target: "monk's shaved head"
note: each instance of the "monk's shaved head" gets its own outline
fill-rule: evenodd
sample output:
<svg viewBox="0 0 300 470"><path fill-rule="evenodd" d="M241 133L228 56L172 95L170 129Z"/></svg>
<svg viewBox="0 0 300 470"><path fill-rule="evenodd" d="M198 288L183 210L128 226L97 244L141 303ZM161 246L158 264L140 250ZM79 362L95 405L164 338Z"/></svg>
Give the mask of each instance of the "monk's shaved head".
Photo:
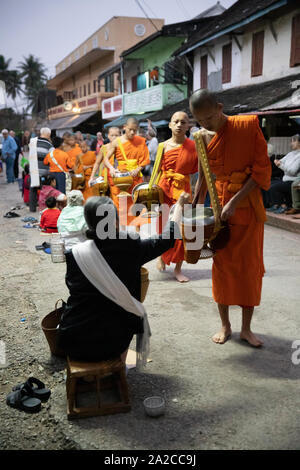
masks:
<svg viewBox="0 0 300 470"><path fill-rule="evenodd" d="M223 112L223 104L218 103L216 95L210 91L206 89L201 89L194 92L190 99L190 109L195 119L201 126L209 131L218 132L218 131L224 123L226 121L226 117Z"/></svg>
<svg viewBox="0 0 300 470"><path fill-rule="evenodd" d="M139 126L139 122L136 118L132 117L131 117L129 118L128 118L126 122L126 126L134 125Z"/></svg>
<svg viewBox="0 0 300 470"><path fill-rule="evenodd" d="M189 118L187 114L183 111L179 111L177 112L176 112L172 115L171 120L169 124L169 128L171 129L173 138L175 135L176 137L181 136L185 136L187 131L188 131L189 125Z"/></svg>
<svg viewBox="0 0 300 470"><path fill-rule="evenodd" d="M189 117L186 112L182 111L178 111L174 113L171 117L171 121L176 120L178 118L187 120L189 123Z"/></svg>
<svg viewBox="0 0 300 470"><path fill-rule="evenodd" d="M120 129L117 127L110 127L108 131L108 134L116 133L120 134Z"/></svg>
<svg viewBox="0 0 300 470"><path fill-rule="evenodd" d="M124 126L125 133L128 140L132 140L137 133L139 126L139 122L136 118L132 117L128 118L125 125Z"/></svg>
<svg viewBox="0 0 300 470"><path fill-rule="evenodd" d="M218 105L218 102L215 94L210 91L206 89L200 89L196 91L195 91L190 98L189 102L191 111L203 109L211 107L214 108Z"/></svg>

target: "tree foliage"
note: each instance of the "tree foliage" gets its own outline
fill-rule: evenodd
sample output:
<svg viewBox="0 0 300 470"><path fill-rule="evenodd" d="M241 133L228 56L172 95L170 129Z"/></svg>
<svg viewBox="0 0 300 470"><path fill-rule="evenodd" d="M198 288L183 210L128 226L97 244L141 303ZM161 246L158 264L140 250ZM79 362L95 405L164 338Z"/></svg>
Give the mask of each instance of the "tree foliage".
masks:
<svg viewBox="0 0 300 470"><path fill-rule="evenodd" d="M28 57L24 57L22 62L20 62L17 69L13 70L9 70L11 59L6 60L4 56L0 54L0 80L4 80L6 87L7 95L14 100L21 94L25 95L27 102L27 111L31 110L35 115L38 111L39 96L43 93L45 93L47 79L45 66L41 63L39 59L30 54Z"/></svg>

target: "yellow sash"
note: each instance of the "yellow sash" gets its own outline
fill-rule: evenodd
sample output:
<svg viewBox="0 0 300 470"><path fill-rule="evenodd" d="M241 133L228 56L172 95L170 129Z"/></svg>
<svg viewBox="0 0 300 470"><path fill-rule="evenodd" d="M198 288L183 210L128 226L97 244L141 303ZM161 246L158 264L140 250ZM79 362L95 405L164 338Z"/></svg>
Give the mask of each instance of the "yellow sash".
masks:
<svg viewBox="0 0 300 470"><path fill-rule="evenodd" d="M169 182L172 181L173 185L172 191L172 195L173 199L178 200L180 196L180 195L185 189L185 184L189 182L189 176L187 175L183 175L179 173L177 173L172 169L165 171L162 173L162 177L168 180Z"/></svg>
<svg viewBox="0 0 300 470"><path fill-rule="evenodd" d="M159 180L160 180L161 174L160 167L163 153L164 147L164 142L163 142L158 145L158 147L156 157L152 173L150 178L149 185L149 189L151 189L153 185L154 184L158 184Z"/></svg>
<svg viewBox="0 0 300 470"><path fill-rule="evenodd" d="M118 166L119 166L121 171L127 170L129 172L136 169L138 167L137 160L135 159L128 159L125 153L124 148L120 139L121 138L117 138L117 141L123 157L124 158L124 162L120 161ZM142 177L142 173L140 172L138 176Z"/></svg>

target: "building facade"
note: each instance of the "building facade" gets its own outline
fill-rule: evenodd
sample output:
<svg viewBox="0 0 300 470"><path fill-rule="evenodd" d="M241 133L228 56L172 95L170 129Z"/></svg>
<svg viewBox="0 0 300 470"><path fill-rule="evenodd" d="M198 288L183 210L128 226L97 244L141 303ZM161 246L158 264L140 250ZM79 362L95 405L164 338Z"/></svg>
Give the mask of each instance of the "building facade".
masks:
<svg viewBox="0 0 300 470"><path fill-rule="evenodd" d="M155 29L152 21L159 30L164 24L164 19L155 19L149 20L144 18L126 17L113 17L90 37L80 45L66 57L56 65L56 76L47 82L48 87L56 90L57 106L48 110L48 117L51 128L56 130L58 135L67 130L73 129L82 123L93 118L97 113L97 121L100 126L102 104L103 100L119 94L121 90L121 77L113 72L102 79L98 80L99 75L104 71L114 67L120 60L120 56L123 50L132 46L136 43L154 33Z"/></svg>

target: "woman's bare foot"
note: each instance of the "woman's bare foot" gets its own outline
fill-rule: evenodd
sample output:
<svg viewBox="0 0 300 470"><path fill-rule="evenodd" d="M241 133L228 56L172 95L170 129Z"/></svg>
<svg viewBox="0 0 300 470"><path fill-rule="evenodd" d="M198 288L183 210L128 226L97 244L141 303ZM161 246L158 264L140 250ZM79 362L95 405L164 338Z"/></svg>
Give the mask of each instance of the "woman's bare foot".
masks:
<svg viewBox="0 0 300 470"><path fill-rule="evenodd" d="M185 283L185 282L189 282L189 278L183 275L181 271L182 270L177 270L175 267L174 271L174 275L178 282Z"/></svg>
<svg viewBox="0 0 300 470"><path fill-rule="evenodd" d="M230 326L225 326L227 327L222 327L221 330L212 337L212 341L218 344L224 344L230 337L232 333Z"/></svg>
<svg viewBox="0 0 300 470"><path fill-rule="evenodd" d="M160 256L157 261L157 267L158 271L162 272L165 271L166 267L164 262Z"/></svg>
<svg viewBox="0 0 300 470"><path fill-rule="evenodd" d="M260 340L250 331L244 330L246 331L241 331L240 336L241 339L248 342L252 346L257 348L262 346L263 344L264 343Z"/></svg>

